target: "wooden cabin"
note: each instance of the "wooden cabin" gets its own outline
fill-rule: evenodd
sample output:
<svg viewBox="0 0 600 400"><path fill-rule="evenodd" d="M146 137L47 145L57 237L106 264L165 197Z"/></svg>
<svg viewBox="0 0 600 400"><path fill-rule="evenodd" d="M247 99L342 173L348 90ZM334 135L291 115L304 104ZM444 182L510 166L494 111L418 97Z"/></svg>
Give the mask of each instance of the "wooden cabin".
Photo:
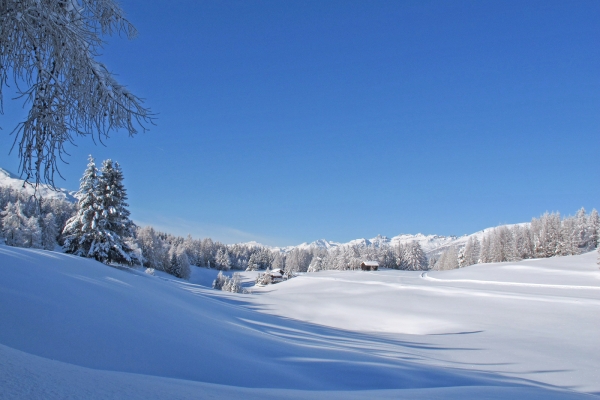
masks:
<svg viewBox="0 0 600 400"><path fill-rule="evenodd" d="M379 267L379 262L375 261L366 261L361 263L361 269L364 271L377 271Z"/></svg>
<svg viewBox="0 0 600 400"><path fill-rule="evenodd" d="M272 283L278 283L283 281L283 270L279 269L275 269L270 272L271 280Z"/></svg>

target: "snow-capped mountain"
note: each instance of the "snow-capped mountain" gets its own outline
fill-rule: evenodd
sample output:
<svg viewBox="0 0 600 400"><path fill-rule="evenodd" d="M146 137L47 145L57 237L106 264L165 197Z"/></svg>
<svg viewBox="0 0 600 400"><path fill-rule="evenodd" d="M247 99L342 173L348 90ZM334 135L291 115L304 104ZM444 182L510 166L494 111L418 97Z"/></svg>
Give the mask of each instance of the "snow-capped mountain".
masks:
<svg viewBox="0 0 600 400"><path fill-rule="evenodd" d="M36 188L30 184L26 184L24 180L19 178L18 176L4 169L0 168L0 187L8 187L17 190L23 190L32 195L36 193L40 196L46 198L56 198L66 200L70 202L76 202L77 200L75 196L76 192L71 191L61 188L53 188L50 186L45 184L41 184Z"/></svg>
<svg viewBox="0 0 600 400"><path fill-rule="evenodd" d="M287 253L295 249L301 249L306 250L319 248L328 250L339 247L362 246L373 246L377 247L390 246L396 246L400 244L406 244L415 241L419 243L426 254L436 254L446 248L453 245L460 248L465 245L470 236L477 236L479 240L483 237L484 233L494 228L489 228L485 230L477 232L471 235L466 235L459 237L453 236L425 235L421 233L415 234L402 234L389 238L385 236L379 235L374 238L370 239L363 238L355 239L345 243L331 241L324 239L320 239L310 243L303 243L297 246L277 247L266 246L255 242L245 243L246 245L259 246L283 253Z"/></svg>

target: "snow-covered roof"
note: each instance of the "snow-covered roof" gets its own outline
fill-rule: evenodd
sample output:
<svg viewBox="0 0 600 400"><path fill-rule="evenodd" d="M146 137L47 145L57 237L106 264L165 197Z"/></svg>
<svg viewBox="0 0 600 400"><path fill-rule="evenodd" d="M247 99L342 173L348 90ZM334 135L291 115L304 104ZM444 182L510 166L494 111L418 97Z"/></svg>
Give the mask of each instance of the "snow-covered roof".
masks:
<svg viewBox="0 0 600 400"><path fill-rule="evenodd" d="M377 261L366 261L362 263L366 265L364 266L379 266L379 262Z"/></svg>
<svg viewBox="0 0 600 400"><path fill-rule="evenodd" d="M283 273L282 269L278 268L276 269L274 269L270 272L274 273L278 273L282 274Z"/></svg>

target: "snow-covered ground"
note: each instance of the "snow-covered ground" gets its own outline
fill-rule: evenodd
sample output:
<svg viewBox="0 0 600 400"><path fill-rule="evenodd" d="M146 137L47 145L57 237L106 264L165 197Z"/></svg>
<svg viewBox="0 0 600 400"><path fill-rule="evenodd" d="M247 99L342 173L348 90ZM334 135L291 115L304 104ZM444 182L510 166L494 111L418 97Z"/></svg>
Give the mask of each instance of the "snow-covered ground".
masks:
<svg viewBox="0 0 600 400"><path fill-rule="evenodd" d="M246 295L219 292L208 288L217 271L197 269L188 283L161 275L151 276L141 270L119 269L65 254L0 246L0 398L138 398L142 399L235 398L415 398L564 399L593 398L600 393L600 350L597 344L600 333L600 271L595 263L596 254L515 263L480 265L454 271L426 273L397 271L361 272L318 272L260 289Z"/></svg>

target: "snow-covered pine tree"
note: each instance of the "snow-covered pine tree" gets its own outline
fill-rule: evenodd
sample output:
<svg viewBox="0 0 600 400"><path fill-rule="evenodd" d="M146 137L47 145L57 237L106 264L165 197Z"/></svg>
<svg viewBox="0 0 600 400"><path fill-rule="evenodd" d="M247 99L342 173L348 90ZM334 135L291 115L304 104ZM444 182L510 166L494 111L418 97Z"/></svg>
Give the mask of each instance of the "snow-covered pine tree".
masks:
<svg viewBox="0 0 600 400"><path fill-rule="evenodd" d="M420 244L416 241L413 241L405 247L405 253L404 261L405 269L414 271L427 269L427 260Z"/></svg>
<svg viewBox="0 0 600 400"><path fill-rule="evenodd" d="M242 293L243 291L241 281L241 275L239 272L235 272L232 277L229 283L229 291L233 293Z"/></svg>
<svg viewBox="0 0 600 400"><path fill-rule="evenodd" d="M129 215L126 192L123 183L123 175L118 164L113 165L111 159L103 162L101 173L99 174L92 156L90 156L88 165L81 180L79 193L78 210L75 216L68 220L63 232L65 239L66 252L86 257L94 258L99 261L107 263L115 262L131 264L139 262L137 255L129 241L133 240L133 233L134 225L129 219Z"/></svg>
<svg viewBox="0 0 600 400"><path fill-rule="evenodd" d="M183 245L182 243L177 245L172 246L169 252L169 264L167 272L179 278L189 279L191 273L189 261Z"/></svg>
<svg viewBox="0 0 600 400"><path fill-rule="evenodd" d="M94 257L91 253L92 249L99 238L97 230L98 215L97 211L98 203L97 197L98 173L94 158L90 155L87 167L80 181L80 188L78 194L77 213L67 221L62 233L65 239L64 247L66 252L85 257Z"/></svg>
<svg viewBox="0 0 600 400"><path fill-rule="evenodd" d="M590 246L592 248L598 247L598 243L600 235L600 217L597 210L593 209L588 219L588 232L589 236Z"/></svg>
<svg viewBox="0 0 600 400"><path fill-rule="evenodd" d="M571 241L576 243L577 247L581 252L585 252L589 246L589 239L588 220L585 208L582 207L576 214L573 223L573 234L575 237Z"/></svg>
<svg viewBox="0 0 600 400"><path fill-rule="evenodd" d="M22 235L24 226L21 205L20 201L18 200L14 203L9 201L6 205L4 209L0 214L2 225L2 235L6 240L6 244L10 246L20 246L23 241Z"/></svg>
<svg viewBox="0 0 600 400"><path fill-rule="evenodd" d="M405 260L406 254L406 245L402 243L400 243L395 247L396 263L396 268L401 269L406 269L406 264Z"/></svg>
<svg viewBox="0 0 600 400"><path fill-rule="evenodd" d="M168 263L168 248L159 237L158 233L150 226L138 228L136 234L136 242L142 253L143 257L143 265L148 268L165 271Z"/></svg>
<svg viewBox="0 0 600 400"><path fill-rule="evenodd" d="M231 269L231 262L229 254L226 249L220 248L218 251L215 260L217 270L218 269L227 271Z"/></svg>
<svg viewBox="0 0 600 400"><path fill-rule="evenodd" d="M31 216L25 220L23 236L24 240L22 247L35 248L42 248L42 232L39 225L38 220L35 216Z"/></svg>
<svg viewBox="0 0 600 400"><path fill-rule="evenodd" d="M225 285L227 281L227 277L224 276L221 270L219 272L216 278L213 282L212 287L217 290L222 290L223 286Z"/></svg>
<svg viewBox="0 0 600 400"><path fill-rule="evenodd" d="M136 254L128 241L132 240L134 235L134 223L129 219L130 213L128 209L126 190L123 183L123 174L118 163L113 164L112 160L108 159L103 162L101 174L98 178L98 182L96 194L98 215L97 229L98 233L98 238L92 251L92 256L99 261L107 263L115 262L125 264L133 264L139 262Z"/></svg>
<svg viewBox="0 0 600 400"><path fill-rule="evenodd" d="M585 224L581 229L578 225L578 217L574 218L565 218L561 223L558 245L556 253L557 255L564 256L579 254L582 238L586 242Z"/></svg>
<svg viewBox="0 0 600 400"><path fill-rule="evenodd" d="M47 250L53 250L57 244L57 239L59 232L58 227L56 223L56 219L53 213L49 212L44 216L39 218L40 225L41 231L41 247Z"/></svg>

